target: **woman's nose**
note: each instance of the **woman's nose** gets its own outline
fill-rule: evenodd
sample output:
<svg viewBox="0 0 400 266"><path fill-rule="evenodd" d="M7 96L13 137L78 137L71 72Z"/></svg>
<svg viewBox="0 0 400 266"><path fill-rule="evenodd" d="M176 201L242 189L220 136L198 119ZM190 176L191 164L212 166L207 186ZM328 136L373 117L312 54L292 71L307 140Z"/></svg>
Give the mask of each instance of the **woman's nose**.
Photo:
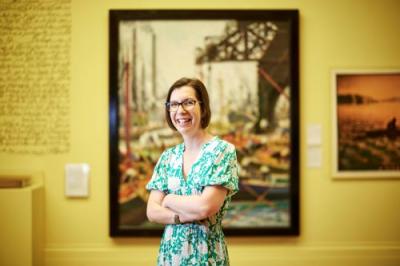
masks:
<svg viewBox="0 0 400 266"><path fill-rule="evenodd" d="M177 113L182 112L188 112L184 109L183 104L179 104L178 107L177 112L176 110Z"/></svg>

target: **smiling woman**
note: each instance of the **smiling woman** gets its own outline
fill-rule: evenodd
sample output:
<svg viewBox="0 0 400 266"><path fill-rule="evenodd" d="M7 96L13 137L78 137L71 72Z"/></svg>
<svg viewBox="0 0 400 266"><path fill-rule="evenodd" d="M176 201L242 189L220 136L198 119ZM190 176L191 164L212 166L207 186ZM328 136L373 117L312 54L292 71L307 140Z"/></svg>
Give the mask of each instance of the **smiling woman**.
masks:
<svg viewBox="0 0 400 266"><path fill-rule="evenodd" d="M234 146L216 136L212 136L206 130L211 117L208 94L204 85L200 80L183 78L174 83L170 88L167 97L165 113L169 126L180 133L184 142L166 150L161 156L154 170L152 177L146 188L151 191L147 206L147 215L150 221L166 225L159 252L158 265L229 265L229 259L222 229L222 221L232 197L238 190L238 180L236 152Z"/></svg>

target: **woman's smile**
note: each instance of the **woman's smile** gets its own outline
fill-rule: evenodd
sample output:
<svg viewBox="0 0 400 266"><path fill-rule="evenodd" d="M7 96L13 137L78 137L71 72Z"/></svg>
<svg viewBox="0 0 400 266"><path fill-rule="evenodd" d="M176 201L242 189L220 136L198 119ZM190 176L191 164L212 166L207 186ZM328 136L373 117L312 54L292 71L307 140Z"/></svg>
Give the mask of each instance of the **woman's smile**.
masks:
<svg viewBox="0 0 400 266"><path fill-rule="evenodd" d="M191 123L192 119L190 118L180 118L176 119L177 124L181 127L185 127L189 125L191 125Z"/></svg>

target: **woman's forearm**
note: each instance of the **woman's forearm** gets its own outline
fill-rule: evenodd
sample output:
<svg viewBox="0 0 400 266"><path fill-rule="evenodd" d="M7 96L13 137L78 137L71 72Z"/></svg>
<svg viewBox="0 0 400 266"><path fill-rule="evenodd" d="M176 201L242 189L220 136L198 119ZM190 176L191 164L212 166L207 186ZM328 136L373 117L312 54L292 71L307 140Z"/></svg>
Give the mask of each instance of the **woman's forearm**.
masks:
<svg viewBox="0 0 400 266"><path fill-rule="evenodd" d="M161 206L156 203L149 203L147 207L147 216L150 222L152 222L162 224L173 224L174 222L174 218L175 212L167 208Z"/></svg>
<svg viewBox="0 0 400 266"><path fill-rule="evenodd" d="M178 215L180 221L184 223L188 222L192 222L197 220L197 216L189 213L184 213L172 210L172 209L162 205L162 201L166 197L164 193L159 191L154 190L150 192L150 193L147 205L147 216L149 221L161 224L171 224L176 223L175 216Z"/></svg>
<svg viewBox="0 0 400 266"><path fill-rule="evenodd" d="M166 198L164 198L162 206L163 206L179 214L180 214L196 218L197 219L203 219L205 214L203 213L205 208L204 209L204 204L201 196L196 195L190 196L185 196L172 194L168 194Z"/></svg>
<svg viewBox="0 0 400 266"><path fill-rule="evenodd" d="M193 217L197 220L204 219L217 213L223 204L227 191L224 187L213 186L211 187L206 187L201 195L187 195L189 196L181 195L170 194L164 197L161 206L168 208L177 213Z"/></svg>
<svg viewBox="0 0 400 266"><path fill-rule="evenodd" d="M174 223L174 219L175 213L171 210L163 206L162 207L162 202L165 197L165 195L162 191L152 190L150 193L148 200L146 213L149 220L149 221L161 224L170 224Z"/></svg>

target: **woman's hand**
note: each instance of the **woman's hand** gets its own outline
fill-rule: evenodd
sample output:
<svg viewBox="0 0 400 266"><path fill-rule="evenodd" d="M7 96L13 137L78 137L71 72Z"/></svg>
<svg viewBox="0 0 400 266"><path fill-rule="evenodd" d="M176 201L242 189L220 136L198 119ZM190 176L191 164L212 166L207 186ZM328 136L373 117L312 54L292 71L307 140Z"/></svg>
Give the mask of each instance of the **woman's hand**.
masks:
<svg viewBox="0 0 400 266"><path fill-rule="evenodd" d="M177 195L173 194L169 194L165 196L162 201L161 206L165 208L170 208L170 203L174 201L175 200L177 200Z"/></svg>

